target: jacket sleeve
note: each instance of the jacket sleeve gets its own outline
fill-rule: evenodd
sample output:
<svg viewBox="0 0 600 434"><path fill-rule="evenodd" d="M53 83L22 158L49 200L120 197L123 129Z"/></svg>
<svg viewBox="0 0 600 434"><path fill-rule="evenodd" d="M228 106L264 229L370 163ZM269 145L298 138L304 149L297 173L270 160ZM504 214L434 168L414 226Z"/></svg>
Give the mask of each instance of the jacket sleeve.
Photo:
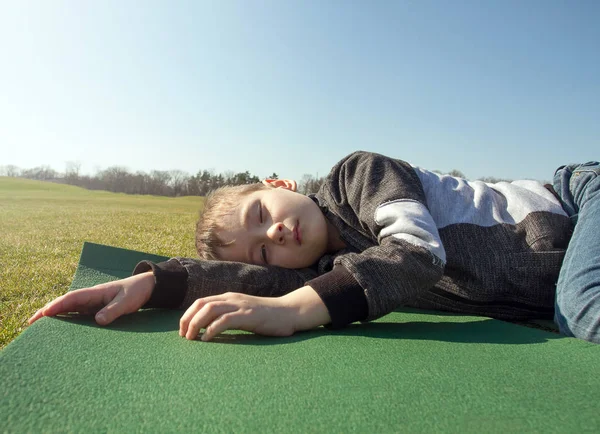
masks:
<svg viewBox="0 0 600 434"><path fill-rule="evenodd" d="M316 277L317 271L310 269L288 269L272 266L259 266L235 262L202 260L186 258L173 258L167 261L159 263L145 261L139 262L133 271L133 275L149 271L153 271L155 278L155 287L150 299L142 308L163 308L186 309L198 298L229 292L235 292L258 296L273 297L283 295L305 285L306 281Z"/></svg>
<svg viewBox="0 0 600 434"><path fill-rule="evenodd" d="M445 252L435 223L428 209L423 187L414 169L406 162L367 152L356 152L343 160L334 167L319 194L331 209L335 209L342 220L342 236L347 239L353 236L353 231L344 231L343 226L352 227L365 238L372 240L372 244L361 252L341 254L334 259L332 270L308 282L320 295L329 311L334 328L353 322L376 319L413 300L432 287L442 277L445 264Z"/></svg>

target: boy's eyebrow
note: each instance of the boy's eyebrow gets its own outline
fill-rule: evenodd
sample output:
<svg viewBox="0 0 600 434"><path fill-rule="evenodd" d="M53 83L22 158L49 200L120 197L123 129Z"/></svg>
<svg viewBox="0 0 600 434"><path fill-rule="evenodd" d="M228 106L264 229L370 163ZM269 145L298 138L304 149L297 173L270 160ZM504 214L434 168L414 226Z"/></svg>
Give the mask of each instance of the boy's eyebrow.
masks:
<svg viewBox="0 0 600 434"><path fill-rule="evenodd" d="M242 224L245 229L248 230L248 226L249 222L248 215L249 215L250 207L251 206L247 205L243 208L242 213Z"/></svg>

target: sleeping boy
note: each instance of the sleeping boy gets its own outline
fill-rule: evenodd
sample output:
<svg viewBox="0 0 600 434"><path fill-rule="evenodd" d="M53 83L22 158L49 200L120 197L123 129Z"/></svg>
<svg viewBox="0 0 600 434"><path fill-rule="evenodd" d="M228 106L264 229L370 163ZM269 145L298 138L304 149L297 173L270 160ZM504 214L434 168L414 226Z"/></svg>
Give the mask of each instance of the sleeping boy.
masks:
<svg viewBox="0 0 600 434"><path fill-rule="evenodd" d="M28 322L66 312L95 313L97 323L104 326L124 314L151 307L187 309L180 320L180 335L193 340L204 330L201 339L207 341L227 329L242 329L265 335L284 336L323 325L340 328L352 322L374 320L401 306L407 306L486 316L506 320L554 318L562 334L600 343L600 163L563 166L556 171L553 186L527 180L492 184L442 175L376 153L354 152L335 165L317 194L306 196L297 192L294 180L266 180L262 183L219 189L208 195L196 229L196 246L201 259L174 258L162 263L140 262L129 278L67 293L36 312Z"/></svg>

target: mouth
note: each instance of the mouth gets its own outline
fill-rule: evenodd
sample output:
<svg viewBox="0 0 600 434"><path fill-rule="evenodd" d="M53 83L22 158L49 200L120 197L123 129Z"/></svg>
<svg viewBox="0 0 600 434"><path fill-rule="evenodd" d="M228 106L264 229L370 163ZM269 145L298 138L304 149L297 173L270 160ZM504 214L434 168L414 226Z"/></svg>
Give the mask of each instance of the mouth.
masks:
<svg viewBox="0 0 600 434"><path fill-rule="evenodd" d="M302 241L301 234L299 227L299 222L298 220L296 225L293 229L294 238L298 244L299 245L301 245L301 239Z"/></svg>

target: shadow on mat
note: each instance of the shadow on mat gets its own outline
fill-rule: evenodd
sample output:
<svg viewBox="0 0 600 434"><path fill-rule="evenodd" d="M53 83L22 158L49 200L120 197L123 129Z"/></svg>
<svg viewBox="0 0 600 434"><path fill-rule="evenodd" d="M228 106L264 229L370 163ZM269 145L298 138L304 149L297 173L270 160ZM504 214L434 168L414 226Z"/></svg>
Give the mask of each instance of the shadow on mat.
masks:
<svg viewBox="0 0 600 434"><path fill-rule="evenodd" d="M119 317L112 323L106 326L101 326L96 323L93 315L87 315L74 313L58 315L54 318L71 323L95 328L115 330L138 333L157 333L175 331L179 330L179 320L183 311L155 309L147 309Z"/></svg>
<svg viewBox="0 0 600 434"><path fill-rule="evenodd" d="M299 333L289 337L265 337L252 334L223 334L214 338L213 342L232 344L251 345L274 345L287 344L305 340L319 338L325 336L341 336L364 337L380 339L409 340L426 340L461 343L476 343L507 344L511 345L522 344L543 343L553 339L563 338L559 335L553 335L517 326L512 327L492 319L482 319L484 320L462 323L434 322L421 322L391 323L380 322L364 324L353 324L341 330L318 329Z"/></svg>
<svg viewBox="0 0 600 434"><path fill-rule="evenodd" d="M363 324L352 324L343 329L335 330L324 328L303 332L287 337L269 337L246 333L225 333L213 338L214 343L250 345L280 345L329 336L342 336L365 337L380 339L413 340L426 340L465 343L520 344L542 343L552 339L563 338L559 335L547 333L491 319L483 319L476 321L458 322L409 321L404 323L376 322ZM120 317L108 326L100 326L95 323L93 316L73 314L59 316L55 318L72 323L90 327L138 333L172 332L178 330L181 311L169 310L145 310Z"/></svg>

